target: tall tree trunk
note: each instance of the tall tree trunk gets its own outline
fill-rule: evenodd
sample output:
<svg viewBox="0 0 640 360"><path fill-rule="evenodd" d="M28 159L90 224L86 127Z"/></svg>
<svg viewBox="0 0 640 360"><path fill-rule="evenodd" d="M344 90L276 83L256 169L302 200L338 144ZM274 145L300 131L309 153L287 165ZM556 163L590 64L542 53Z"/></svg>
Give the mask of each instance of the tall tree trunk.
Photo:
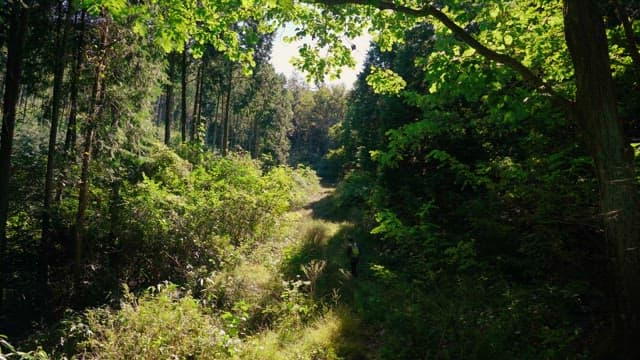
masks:
<svg viewBox="0 0 640 360"><path fill-rule="evenodd" d="M28 105L29 99L28 95L24 86L21 87L23 88L19 91L20 93L18 104L17 106L22 105L22 109L21 120L25 121L26 117L26 113Z"/></svg>
<svg viewBox="0 0 640 360"><path fill-rule="evenodd" d="M167 146L171 145L170 144L171 136L171 126L173 114L173 84L175 68L174 53L170 53L168 56L168 82L165 87L166 100L165 103L165 128L164 141Z"/></svg>
<svg viewBox="0 0 640 360"><path fill-rule="evenodd" d="M77 136L77 124L78 102L78 93L79 89L78 85L83 59L84 38L85 26L85 20L86 12L82 9L79 22L80 28L77 34L77 42L75 50L75 58L70 81L70 108L64 146L65 154L70 158L74 156Z"/></svg>
<svg viewBox="0 0 640 360"><path fill-rule="evenodd" d="M231 97L232 81L232 77L233 67L229 62L228 77L228 81L226 91L226 101L223 121L222 132L222 140L221 147L223 156L226 156L228 152L229 132L229 114Z"/></svg>
<svg viewBox="0 0 640 360"><path fill-rule="evenodd" d="M156 102L155 106L154 107L154 111L153 122L155 126L160 126L162 118L163 109L164 105L165 97L164 95L160 95Z"/></svg>
<svg viewBox="0 0 640 360"><path fill-rule="evenodd" d="M253 122L252 140L252 145L251 149L252 151L252 155L253 159L258 158L259 152L259 145L260 141L259 132L259 116L256 115Z"/></svg>
<svg viewBox="0 0 640 360"><path fill-rule="evenodd" d="M80 18L76 13L76 23L80 25L76 35L76 42L74 50L74 56L73 65L70 76L69 103L69 110L64 146L64 153L67 166L76 158L77 128L78 101L79 83L80 74L83 62L84 37L86 12L83 8L80 13ZM63 191L67 181L67 167L64 165L61 170L60 179L58 183L54 202L59 203L61 200Z"/></svg>
<svg viewBox="0 0 640 360"><path fill-rule="evenodd" d="M81 175L75 227L74 273L76 282L80 279L81 264L83 259L85 218L86 210L88 206L89 184L89 169L91 158L96 123L101 113L103 100L103 75L105 70L107 57L106 51L109 37L109 24L106 18L103 27L101 37L101 51L95 67L95 79L92 91L92 106L88 117L86 121L82 158Z"/></svg>
<svg viewBox="0 0 640 360"><path fill-rule="evenodd" d="M202 81L202 69L204 65L204 61L203 60L199 66L198 65L196 76L196 84L194 100L194 106L192 115L190 139L192 142L196 140L198 131L199 121L199 108L201 100L201 94L200 96L201 91Z"/></svg>
<svg viewBox="0 0 640 360"><path fill-rule="evenodd" d="M0 134L0 268L0 314L4 314L6 279L9 271L7 263L7 237L6 230L8 214L9 192L8 186L11 173L11 159L18 97L22 73L23 51L28 20L28 10L22 7L19 2L13 2L9 19L9 26L7 32L7 48L6 71L5 88L3 96L3 111L2 126Z"/></svg>
<svg viewBox="0 0 640 360"><path fill-rule="evenodd" d="M202 116L202 111L203 105L202 107L203 95L204 77L204 73L202 73L200 82L198 98L198 110L196 115L196 124L200 125L201 123Z"/></svg>
<svg viewBox="0 0 640 360"><path fill-rule="evenodd" d="M218 136L219 130L218 128L219 124L218 117L218 113L220 109L221 102L223 101L222 90L220 89L217 93L216 102L214 107L213 120L212 127L213 125L212 142L212 149L221 148L217 145L222 143L218 141Z"/></svg>
<svg viewBox="0 0 640 360"><path fill-rule="evenodd" d="M608 46L602 17L593 1L577 0L564 0L565 37L575 68L576 88L576 117L580 128L588 144L588 148L594 160L600 185L600 204L606 232L606 237L611 253L618 310L615 320L616 328L616 339L620 343L616 352L623 359L640 359L640 269L640 212L632 149L625 138L622 124L616 113L616 101L608 54Z"/></svg>
<svg viewBox="0 0 640 360"><path fill-rule="evenodd" d="M186 46L182 53L181 72L181 139L182 143L186 142L187 130L187 103L186 99L187 95L187 50Z"/></svg>
<svg viewBox="0 0 640 360"><path fill-rule="evenodd" d="M63 2L59 0L58 9L58 21L56 33L56 40L54 52L54 68L53 91L51 102L50 119L50 128L45 179L43 208L42 213L42 233L39 258L39 278L43 293L47 299L46 293L47 289L50 245L50 210L53 197L53 191L55 160L55 151L60 111L63 76L64 77L66 40L68 28L68 24L71 14L71 5L68 7L64 21L62 17Z"/></svg>

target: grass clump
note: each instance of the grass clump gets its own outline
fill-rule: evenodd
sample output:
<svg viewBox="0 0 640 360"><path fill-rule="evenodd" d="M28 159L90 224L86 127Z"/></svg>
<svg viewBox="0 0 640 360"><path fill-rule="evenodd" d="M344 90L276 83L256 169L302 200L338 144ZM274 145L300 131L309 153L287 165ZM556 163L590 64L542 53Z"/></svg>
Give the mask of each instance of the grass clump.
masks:
<svg viewBox="0 0 640 360"><path fill-rule="evenodd" d="M332 360L343 359L337 355L336 336L341 330L341 320L335 313L330 312L303 327L285 328L263 332L258 335L247 340L242 346L237 356L240 359L252 359L277 360L284 359L317 360Z"/></svg>
<svg viewBox="0 0 640 360"><path fill-rule="evenodd" d="M86 324L91 330L88 339L81 343L83 358L91 359L217 359L228 356L233 350L235 339L226 334L225 330L203 311L199 303L188 294L181 294L176 285L163 285L153 290L149 290L138 298L127 292L121 309L117 311L106 308L90 310L85 313Z"/></svg>

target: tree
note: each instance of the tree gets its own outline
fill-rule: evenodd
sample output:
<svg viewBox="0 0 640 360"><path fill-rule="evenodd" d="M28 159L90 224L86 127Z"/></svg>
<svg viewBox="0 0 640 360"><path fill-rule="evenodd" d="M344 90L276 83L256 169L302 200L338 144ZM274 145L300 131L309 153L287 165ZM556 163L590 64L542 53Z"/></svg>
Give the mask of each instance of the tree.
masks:
<svg viewBox="0 0 640 360"><path fill-rule="evenodd" d="M165 123L164 141L167 146L170 145L171 137L171 127L173 115L174 86L173 83L175 75L175 61L176 53L170 53L167 55L168 63L168 71L167 75L168 77L167 82L165 86L165 113L164 117Z"/></svg>
<svg viewBox="0 0 640 360"><path fill-rule="evenodd" d="M50 109L50 129L45 180L44 197L42 221L42 232L41 247L39 259L40 265L40 278L43 290L47 289L49 259L48 261L50 242L50 213L53 200L55 160L56 152L57 135L62 97L62 86L65 66L67 39L72 11L72 5L67 3L67 8L63 16L63 3L59 0L56 14L57 20L54 45L53 88Z"/></svg>
<svg viewBox="0 0 640 360"><path fill-rule="evenodd" d="M223 119L222 122L222 136L221 151L223 156L226 156L228 152L229 142L230 120L231 96L232 90L233 68L233 64L227 61L226 68L227 68L226 75L226 81L227 83L225 87L226 96Z"/></svg>
<svg viewBox="0 0 640 360"><path fill-rule="evenodd" d="M187 87L188 65L187 48L185 45L181 58L181 106L181 140L183 143L186 142L187 136Z"/></svg>
<svg viewBox="0 0 640 360"><path fill-rule="evenodd" d="M621 342L621 353L630 358L640 357L640 350L635 341L640 335L640 310L637 306L640 302L640 212L633 151L623 133L623 126L617 114L615 93L610 69L607 40L602 18L595 3L588 1L564 0L565 37L574 64L576 83L576 97L571 109L580 130L584 135L589 152L595 163L600 186L601 209L606 231L606 237L612 249L611 255L614 259L614 275L619 309L616 319L618 338Z"/></svg>
<svg viewBox="0 0 640 360"><path fill-rule="evenodd" d="M6 76L3 103L2 129L0 135L0 259L2 263L0 271L0 311L4 310L4 296L5 280L8 272L6 268L7 230L7 223L9 200L8 184L11 173L11 159L16 116L16 110L18 99L22 73L23 51L27 28L29 12L28 7L20 2L13 2L7 12L9 26L7 32L7 47Z"/></svg>
<svg viewBox="0 0 640 360"><path fill-rule="evenodd" d="M79 23L79 28L76 33L76 38L74 52L74 62L71 74L70 85L70 107L64 146L65 152L68 158L73 154L75 157L75 149L77 134L78 95L80 74L83 61L83 54L85 31L85 25L86 11L82 9L77 23Z"/></svg>
<svg viewBox="0 0 640 360"><path fill-rule="evenodd" d="M78 206L76 216L76 221L74 227L74 271L76 282L80 281L82 263L85 244L83 240L85 233L86 212L89 201L89 169L92 155L95 134L99 119L102 114L103 110L105 88L104 79L104 73L108 63L107 49L109 40L111 20L107 14L99 28L100 36L100 41L95 55L94 74L94 81L91 94L91 103L88 115L84 125L84 139L82 157L80 185L78 199Z"/></svg>
<svg viewBox="0 0 640 360"><path fill-rule="evenodd" d="M380 31L378 39L386 49L397 38L397 34L428 18L433 18L446 27L458 41L463 42L484 58L509 67L527 83L532 90L552 97L559 108L566 112L577 124L596 167L600 188L601 211L609 245L614 259L612 264L618 302L618 313L613 316L617 327L616 337L620 342L620 352L627 358L637 358L640 350L634 340L640 336L640 310L631 304L640 304L640 214L632 151L624 136L621 123L616 113L616 104L608 57L608 46L602 15L596 1L563 0L564 35L574 67L576 92L574 100L557 91L552 82L546 80L513 56L496 51L484 45L473 36L473 26L467 30L459 25L441 9L432 4L419 7L384 1L372 3L364 0L327 0L321 2L340 19L331 22L330 28L342 26L362 15L373 18L374 27ZM327 60L303 48L300 66L311 71L325 70ZM308 26L305 35L323 33L315 27ZM381 76L378 81L397 84L393 77ZM334 45L339 54L345 53L344 47ZM445 2L452 7L460 6L460 2ZM324 35L323 39L330 39L332 35Z"/></svg>
<svg viewBox="0 0 640 360"><path fill-rule="evenodd" d="M338 122L342 120L346 111L346 90L340 86L333 87L321 86L316 90L312 90L308 87L293 80L289 83L288 87L293 96L294 128L290 136L292 145L291 158L291 163L307 163L316 166L327 152L329 147L329 129Z"/></svg>
<svg viewBox="0 0 640 360"><path fill-rule="evenodd" d="M190 141L195 141L198 136L198 128L200 124L201 109L202 97L203 71L204 64L206 63L202 59L197 66L197 71L195 81L195 88L194 105L193 109L191 125L190 130Z"/></svg>

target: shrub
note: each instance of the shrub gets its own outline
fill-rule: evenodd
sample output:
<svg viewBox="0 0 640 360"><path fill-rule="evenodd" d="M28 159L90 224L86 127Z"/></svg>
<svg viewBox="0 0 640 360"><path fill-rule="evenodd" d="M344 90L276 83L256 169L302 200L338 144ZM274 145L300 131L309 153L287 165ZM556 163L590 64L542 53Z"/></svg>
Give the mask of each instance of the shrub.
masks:
<svg viewBox="0 0 640 360"><path fill-rule="evenodd" d="M189 279L199 280L205 277L207 273L221 268L222 264L237 261L239 248L252 248L255 244L264 242L278 233L283 214L304 202L309 191L318 186L316 174L306 168L293 169L284 166L276 167L263 174L259 163L245 156L236 155L225 158L216 158L204 155L199 164L190 164L171 151L161 149L149 158L141 182L125 184L121 192L121 213L114 234L119 240L124 266L119 266L129 271L121 275L125 281L145 285L150 285L166 280L183 283ZM194 272L206 274L193 277Z"/></svg>
<svg viewBox="0 0 640 360"><path fill-rule="evenodd" d="M49 357L45 351L40 348L32 351L24 352L17 350L12 344L8 342L7 337L3 335L0 335L0 359L5 360L15 359L26 360L49 360Z"/></svg>
<svg viewBox="0 0 640 360"><path fill-rule="evenodd" d="M86 321L91 331L91 337L80 345L85 348L79 350L85 352L85 358L94 359L164 359L177 358L216 359L227 355L232 349L235 340L228 336L220 324L215 323L212 318L206 315L197 301L188 294L181 294L176 285L167 284L148 291L138 298L127 292L121 309L117 311L106 308L86 311Z"/></svg>

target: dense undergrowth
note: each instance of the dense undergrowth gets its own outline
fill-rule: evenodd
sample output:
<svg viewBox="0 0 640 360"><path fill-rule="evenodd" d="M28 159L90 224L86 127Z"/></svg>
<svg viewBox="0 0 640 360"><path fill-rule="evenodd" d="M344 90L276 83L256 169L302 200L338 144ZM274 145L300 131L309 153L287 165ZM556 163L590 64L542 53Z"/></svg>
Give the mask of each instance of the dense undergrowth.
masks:
<svg viewBox="0 0 640 360"><path fill-rule="evenodd" d="M123 182L119 192L122 200L113 249L121 252L116 273L90 272L91 267L104 268L101 257L87 264L84 296L95 294L99 286L112 283L107 300L79 311L68 311L59 323L22 341L20 348L40 350L20 353L3 340L2 350L7 358L40 359L74 358L79 359L412 359L530 359L591 358L590 345L593 320L584 318L590 304L581 302L586 289L575 281L562 285L535 279L524 281L494 264L463 242L439 242L417 245L397 239L428 238L439 234L436 227L414 227L376 215L376 187L366 174L353 172L332 193L320 198L319 178L308 168L276 167L262 170L260 163L243 156L218 158L187 146L176 153L160 145L153 145L144 160L138 180ZM358 279L349 275L344 243L347 237L356 237L364 254ZM94 224L96 239L111 233Z"/></svg>
<svg viewBox="0 0 640 360"><path fill-rule="evenodd" d="M26 348L41 345L55 358L74 355L89 358L161 358L167 356L217 356L235 354L237 339L268 325L286 313L303 320L310 311L303 282L278 279L276 268L280 262L275 248L288 241L293 224L298 220L291 211L302 206L320 186L314 171L304 167L267 166L242 154L218 157L196 145L186 145L174 151L154 141L142 146L137 154L119 153L115 160L125 172L102 175L93 179L90 228L85 239L86 255L80 280L74 278L66 260L69 256L63 243L55 250L59 261L55 264L47 303L57 311L46 316L63 318L57 327L52 327L49 320L42 320L42 331L33 333L24 342ZM27 333L19 330L39 327L19 320L33 318L41 311L21 302L18 298L41 298L29 295L38 289L26 268L15 266L17 276L11 286L15 301L5 318L14 335ZM56 224L60 238L64 239L73 220L76 198L62 191ZM11 220L22 225L10 228L22 237L35 236L38 231L20 219L33 217L26 206L23 212L16 212ZM39 151L38 141L19 147L18 159ZM13 260L17 266L38 251L23 245L24 254L17 253ZM13 348L3 339L2 352ZM23 194L33 190L28 186L19 189ZM29 317L29 306L37 311ZM35 134L25 134L36 140ZM285 304L279 302L287 296ZM88 306L95 309L83 311Z"/></svg>

